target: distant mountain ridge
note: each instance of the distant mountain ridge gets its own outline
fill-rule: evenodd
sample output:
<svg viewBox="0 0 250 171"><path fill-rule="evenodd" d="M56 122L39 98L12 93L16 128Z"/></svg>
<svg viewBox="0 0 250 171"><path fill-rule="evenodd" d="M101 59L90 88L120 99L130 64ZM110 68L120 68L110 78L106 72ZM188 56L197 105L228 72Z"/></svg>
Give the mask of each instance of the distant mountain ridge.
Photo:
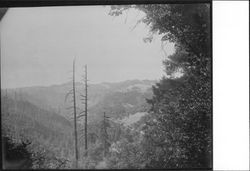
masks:
<svg viewBox="0 0 250 171"><path fill-rule="evenodd" d="M116 82L112 83L108 82L105 82L97 84L89 84L88 90L88 104L90 120L94 121L105 111L109 113L114 117L124 117L129 114L133 114L137 112L144 112L147 107L146 98L150 98L152 95L151 87L156 83L156 80L126 80L128 81ZM22 98L32 103L41 108L51 110L68 118L73 117L70 115L71 111L65 109L71 105L69 101L65 101L65 96L68 91L72 89L72 82L68 82L62 84L47 86L41 86L27 87L15 89L8 89L8 93L12 94L13 97L16 91L18 98ZM84 87L83 83L76 82L77 98L77 106L83 110L84 106L81 101L80 94L84 94Z"/></svg>

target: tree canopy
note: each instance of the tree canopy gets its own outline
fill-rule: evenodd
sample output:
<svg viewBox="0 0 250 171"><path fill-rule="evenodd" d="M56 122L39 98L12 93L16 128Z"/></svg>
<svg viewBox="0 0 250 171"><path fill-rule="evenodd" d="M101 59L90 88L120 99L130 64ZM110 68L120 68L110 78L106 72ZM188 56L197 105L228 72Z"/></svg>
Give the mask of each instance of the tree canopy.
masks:
<svg viewBox="0 0 250 171"><path fill-rule="evenodd" d="M210 4L202 4L163 4L112 6L109 14L116 16L120 15L125 11L131 8L143 11L146 15L137 23L143 23L149 26L149 31L152 35L147 38L150 42L155 34L161 35L161 39L163 42L167 41L175 43L176 50L174 54L167 57L163 62L165 69L165 76L153 88L153 98L147 100L151 106L151 117L144 128L145 133L144 152L149 158L145 167L148 168L211 168L211 124L212 106L211 73L211 41ZM176 77L176 73L181 74Z"/></svg>

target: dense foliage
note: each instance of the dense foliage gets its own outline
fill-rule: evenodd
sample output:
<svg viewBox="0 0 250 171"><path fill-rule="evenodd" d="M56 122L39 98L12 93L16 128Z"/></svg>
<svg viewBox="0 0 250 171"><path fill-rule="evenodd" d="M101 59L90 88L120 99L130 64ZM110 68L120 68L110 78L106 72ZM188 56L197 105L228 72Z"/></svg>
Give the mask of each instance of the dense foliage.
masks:
<svg viewBox="0 0 250 171"><path fill-rule="evenodd" d="M156 5L144 5L112 6L111 8L110 15L119 15L130 8L134 8L145 12L145 17L138 21L144 23L149 26L152 35L145 40L151 41L154 34L158 34L162 36L162 41L165 42L169 41L175 43L176 48L176 52L167 58L163 63L165 67L166 75L153 88L153 98L147 101L152 105L151 111L151 115L144 129L145 133L144 150L145 157L149 158L145 167L148 168L207 168L211 167L211 116L212 112L211 105L211 55L210 4L172 4L168 5L158 4Z"/></svg>

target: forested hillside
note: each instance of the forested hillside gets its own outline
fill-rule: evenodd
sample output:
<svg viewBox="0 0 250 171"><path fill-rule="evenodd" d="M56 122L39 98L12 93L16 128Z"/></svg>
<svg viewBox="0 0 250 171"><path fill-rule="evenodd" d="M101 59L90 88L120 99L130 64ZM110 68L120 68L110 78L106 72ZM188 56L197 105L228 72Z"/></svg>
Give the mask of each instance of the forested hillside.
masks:
<svg viewBox="0 0 250 171"><path fill-rule="evenodd" d="M45 86L33 86L22 88L13 88L1 89L1 102L2 138L4 147L4 168L31 169L152 169L212 170L212 65L211 42L211 3L175 4L165 4L111 5L109 13L104 13L115 18L128 14L130 10L143 13L142 19L135 18L137 22L133 29L141 24L147 28L148 36L143 39L144 43L153 43L155 36L160 39L161 47L164 57L162 64L164 68L161 79L156 81L148 80L129 80L125 78L134 78L133 72L137 71L141 77L148 78L152 72L149 68L150 60L140 67L143 60L137 61L135 70L130 70L138 47L128 41L121 39L115 42L109 41L112 35L115 39L123 29L108 35L108 39L104 39L106 32L93 40L89 40L80 48L84 54L81 58L91 63L85 64L83 80L78 82L76 67L80 57L73 59L73 65L68 65L68 57L62 58L64 51L58 59L55 54L59 53L63 49L57 45L65 35L61 33L57 42L49 45L59 51L47 50L56 60L49 58L42 63L36 62L45 58L43 53L31 58L37 67L44 65L40 70L31 67L35 74L28 75L32 80L26 79L25 73L18 83L14 79L18 72L11 73L5 72L8 77L10 87L15 87L12 82L18 85L40 82L45 83L52 81L44 77L37 78L36 72L41 75L58 67L57 74L48 72L45 76L50 76L59 82L62 70L66 70L61 63L73 68L72 80L64 84ZM91 76L103 81L103 77L116 80L118 75L128 81L109 83L91 84ZM101 21L94 21L91 15L87 20L91 26L83 32L91 31ZM174 44L174 52L170 56L166 51L165 46L170 43ZM17 58L13 58L13 69L19 62L29 68L32 64L28 65ZM101 42L103 47L99 55L91 52L98 51L97 44ZM128 45L132 44L130 51L120 44L115 45L122 42ZM93 68L94 74L88 74L88 67L93 65L97 63ZM97 8L91 6L87 12L94 10L93 18ZM50 42L48 36L43 46ZM122 65L126 65L125 70L121 71ZM91 43L90 49L83 49ZM59 30L55 29L52 35L56 34ZM94 62L90 58L98 56ZM117 56L116 46L120 50ZM142 56L150 57L145 52ZM73 44L79 40L74 38ZM18 64L22 68L21 72L26 68ZM124 57L131 60L123 61ZM132 42L137 42L137 36ZM98 33L102 31L98 26ZM107 30L114 31L112 27ZM152 46L145 46L144 49ZM152 53L153 57L158 58Z"/></svg>
<svg viewBox="0 0 250 171"><path fill-rule="evenodd" d="M146 102L146 98L152 98L152 91L151 87L157 81L147 80L128 80L123 82L111 83L90 84L88 92L89 99L88 103L89 111L89 122L95 122L96 120L100 120L102 115L104 111L110 112L110 114L115 118L120 117L124 117L123 115L133 114L140 111L146 111L149 107ZM72 105L67 101L65 101L65 97L67 93L72 87L72 83L65 83L65 84L49 86L47 87L29 87L25 88L11 89L7 90L10 97L11 95L14 99L15 93L18 99L23 99L30 102L43 109L48 109L57 113L67 118L72 118L68 109ZM77 105L80 109L84 109L81 98L80 94L83 94L84 90L84 86L83 83L78 82L76 83L77 95Z"/></svg>
<svg viewBox="0 0 250 171"><path fill-rule="evenodd" d="M66 166L66 160L70 159L72 155L73 151L71 151L73 145L72 138L72 125L68 120L61 116L55 113L37 107L29 102L17 100L10 98L2 93L1 102L2 133L5 138L10 139L12 143L17 144L27 143L29 144L27 148L29 152L33 154L30 160L34 160L32 167L35 168L50 168L59 167L60 163Z"/></svg>
<svg viewBox="0 0 250 171"><path fill-rule="evenodd" d="M50 100L46 99L54 98L58 102L53 104L60 104L60 97L66 95L67 84L55 87L39 87L3 90L1 91L2 101L2 130L5 142L10 146L15 146L13 153L16 153L15 148L20 148L24 151L27 150L26 158L30 168L70 168L74 167L74 163L73 124L73 116L69 116L70 110L64 109L68 112L65 118L62 113L56 113L62 111L48 107ZM90 100L97 98L98 103L94 105L90 108L90 120L88 124L89 129L88 136L88 141L90 145L89 150L89 155L88 160L84 159L84 134L83 121L79 119L78 127L80 154L81 167L94 168L98 167L105 168L107 164L105 161L105 167L99 164L104 160L104 148L107 154L115 150L120 141L129 138L130 140L134 139L131 133L138 134L139 129L131 128L144 117L149 107L146 102L146 99L151 97L151 86L154 81L142 81L136 80L117 83L104 83L100 85L92 85ZM104 123L103 120L103 112L106 112L110 119ZM107 131L105 136L103 126L105 125ZM63 104L66 103L63 98ZM106 147L103 146L106 141ZM99 92L100 96L97 95Z"/></svg>

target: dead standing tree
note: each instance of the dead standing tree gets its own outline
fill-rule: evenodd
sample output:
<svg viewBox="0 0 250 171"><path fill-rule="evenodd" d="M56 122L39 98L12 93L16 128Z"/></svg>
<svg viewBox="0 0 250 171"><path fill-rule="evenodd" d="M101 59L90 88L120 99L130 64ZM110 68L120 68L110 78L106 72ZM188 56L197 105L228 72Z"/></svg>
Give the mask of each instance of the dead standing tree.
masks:
<svg viewBox="0 0 250 171"><path fill-rule="evenodd" d="M89 155L88 154L88 131L87 127L88 117L88 80L89 82L87 75L87 65L85 65L85 72L83 77L84 87L84 95L81 95L82 99L81 100L83 101L85 109L83 112L84 112L84 114L80 116L85 116L84 125L84 129L85 145L85 156Z"/></svg>
<svg viewBox="0 0 250 171"><path fill-rule="evenodd" d="M72 99L73 98L71 102L73 103L73 106L72 106L67 109L72 109L73 107L74 123L74 131L75 147L75 161L76 159L75 165L77 169L78 167L78 158L79 160L78 151L78 146L77 129L77 115L76 108L77 110L76 103L76 96L75 79L75 60L74 58L73 65L73 76L72 80L73 84L72 86L73 86L71 90L66 94L65 101L66 101L69 95L72 95Z"/></svg>
<svg viewBox="0 0 250 171"><path fill-rule="evenodd" d="M107 131L107 128L111 126L110 125L108 121L107 123L107 119L109 122L109 118L111 117L107 116L106 117L106 112L104 112L103 117L103 131L101 132L103 139L103 146L104 152L103 154L104 158L105 158L107 154L107 150L108 144L110 144Z"/></svg>

